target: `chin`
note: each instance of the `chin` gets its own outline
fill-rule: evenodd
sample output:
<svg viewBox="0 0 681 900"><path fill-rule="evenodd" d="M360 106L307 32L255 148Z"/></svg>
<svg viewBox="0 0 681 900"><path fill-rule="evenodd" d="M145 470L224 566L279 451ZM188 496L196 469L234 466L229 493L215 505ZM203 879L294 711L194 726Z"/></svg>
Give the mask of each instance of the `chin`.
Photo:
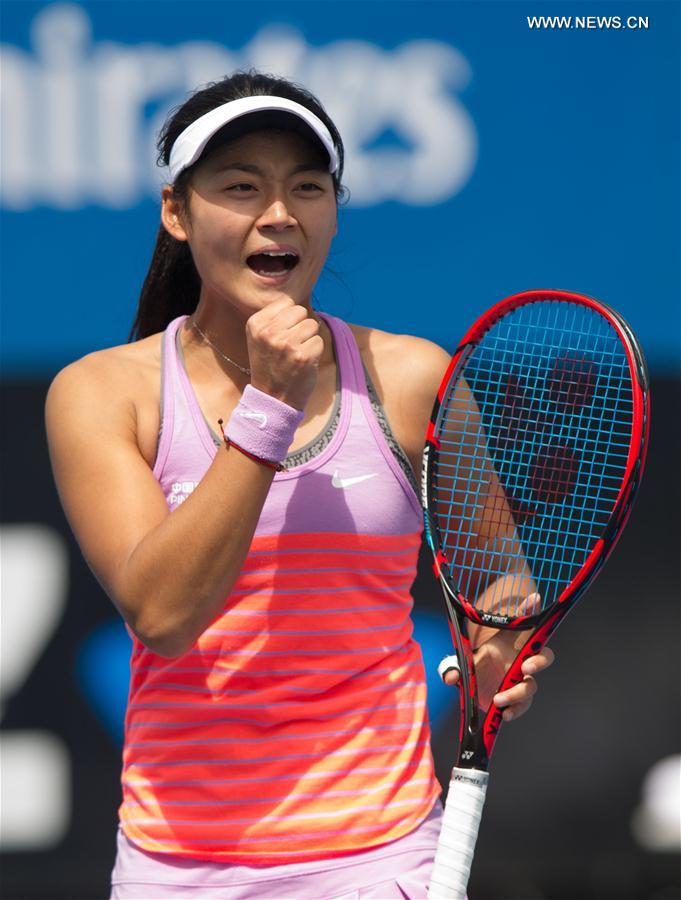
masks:
<svg viewBox="0 0 681 900"><path fill-rule="evenodd" d="M290 284L282 285L270 285L261 287L251 295L258 308L262 308L283 297L291 299L296 303L308 307L311 305L311 290L302 290Z"/></svg>

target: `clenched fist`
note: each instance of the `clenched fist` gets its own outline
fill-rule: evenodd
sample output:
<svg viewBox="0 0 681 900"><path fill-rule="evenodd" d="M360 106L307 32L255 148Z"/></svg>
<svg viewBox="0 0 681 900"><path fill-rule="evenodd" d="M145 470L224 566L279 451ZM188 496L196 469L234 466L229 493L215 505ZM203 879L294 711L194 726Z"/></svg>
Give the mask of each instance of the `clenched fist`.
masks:
<svg viewBox="0 0 681 900"><path fill-rule="evenodd" d="M252 385L267 394L302 411L316 384L318 367L324 350L324 343L318 322L304 306L297 304L290 298L284 297L273 302L251 316L246 322L246 334Z"/></svg>

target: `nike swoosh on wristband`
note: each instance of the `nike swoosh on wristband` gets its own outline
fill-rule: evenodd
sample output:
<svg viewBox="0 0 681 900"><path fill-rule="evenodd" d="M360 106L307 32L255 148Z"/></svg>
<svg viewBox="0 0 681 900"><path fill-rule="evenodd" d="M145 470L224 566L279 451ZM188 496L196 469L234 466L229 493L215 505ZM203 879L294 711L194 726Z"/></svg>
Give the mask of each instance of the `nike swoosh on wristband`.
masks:
<svg viewBox="0 0 681 900"><path fill-rule="evenodd" d="M342 489L357 484L371 478L375 477L378 473L373 473L357 476L353 476L345 478L340 477L337 470L335 470L332 479L332 487Z"/></svg>
<svg viewBox="0 0 681 900"><path fill-rule="evenodd" d="M268 418L266 414L259 412L253 412L239 411L238 414L240 416L248 419L252 419L259 422L259 428L263 429L267 426Z"/></svg>

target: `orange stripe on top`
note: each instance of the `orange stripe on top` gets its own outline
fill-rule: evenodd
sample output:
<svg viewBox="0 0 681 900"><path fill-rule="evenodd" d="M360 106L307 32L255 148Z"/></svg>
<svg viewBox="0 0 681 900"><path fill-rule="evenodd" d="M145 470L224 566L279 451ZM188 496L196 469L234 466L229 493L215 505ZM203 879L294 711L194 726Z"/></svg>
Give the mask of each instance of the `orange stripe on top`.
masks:
<svg viewBox="0 0 681 900"><path fill-rule="evenodd" d="M410 580L401 569L414 572L421 537L414 533L390 537L326 534L255 538L247 564L222 612L187 654L175 660L161 658L135 642L124 759L122 822L128 837L145 850L238 862L325 858L386 842L407 834L425 818L439 793L430 755L423 667L419 647L412 641Z"/></svg>

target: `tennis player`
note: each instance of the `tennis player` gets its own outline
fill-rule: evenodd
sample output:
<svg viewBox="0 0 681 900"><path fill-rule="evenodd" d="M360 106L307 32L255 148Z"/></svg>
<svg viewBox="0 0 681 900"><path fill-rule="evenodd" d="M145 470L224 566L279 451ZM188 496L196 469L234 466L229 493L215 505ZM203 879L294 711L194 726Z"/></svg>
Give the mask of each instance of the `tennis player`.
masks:
<svg viewBox="0 0 681 900"><path fill-rule="evenodd" d="M169 118L159 138L160 161L169 166L169 184L163 189L160 230L129 343L87 355L58 373L49 391L46 414L53 468L65 510L88 563L122 615L133 639L117 854L112 880L112 898L424 898L439 828L439 787L433 773L422 654L412 639L410 586L414 578L422 524L416 479L430 410L449 355L425 340L352 325L312 309L312 294L336 232L338 202L342 197L343 143L332 121L311 93L282 79L247 71L197 91ZM482 695L513 656L514 634L486 630L476 635ZM548 648L527 663L524 682L496 699L510 719L529 708L536 685L531 675L553 661Z"/></svg>

